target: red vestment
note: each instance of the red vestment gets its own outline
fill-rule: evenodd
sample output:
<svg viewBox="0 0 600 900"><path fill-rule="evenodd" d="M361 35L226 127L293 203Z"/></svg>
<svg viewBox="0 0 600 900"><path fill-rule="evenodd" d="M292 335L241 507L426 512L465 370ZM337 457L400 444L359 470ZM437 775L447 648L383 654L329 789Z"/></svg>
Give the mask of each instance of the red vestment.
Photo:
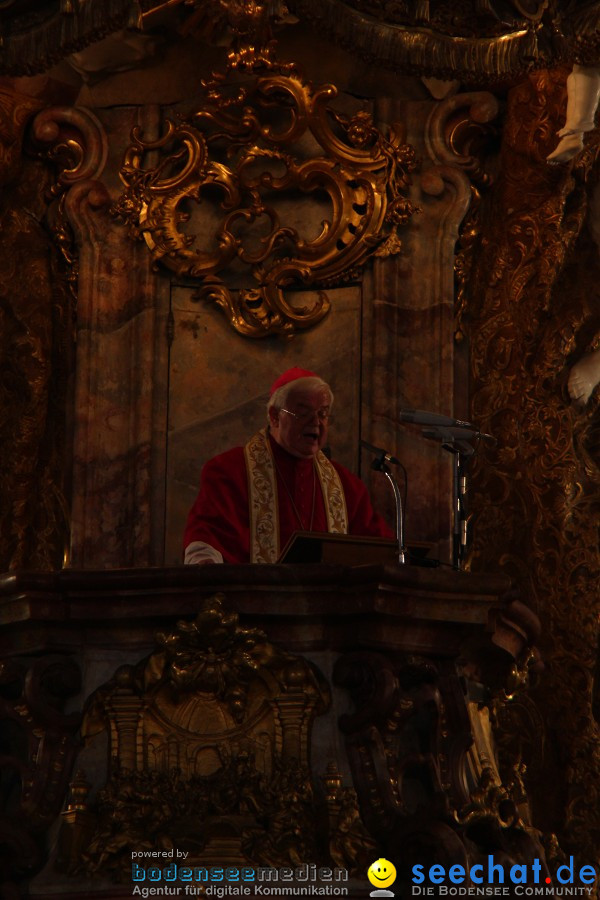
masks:
<svg viewBox="0 0 600 900"><path fill-rule="evenodd" d="M184 536L184 548L196 541L204 542L219 551L227 563L250 563L250 533L248 480L243 447L236 447L209 460L203 467L198 495L189 513ZM294 531L327 532L327 519L322 492L312 459L294 457L269 437L276 468L279 521L279 545L282 550ZM332 461L341 481L347 506L349 533L354 535L375 536L394 539L395 535L385 521L373 508L366 488L360 479L340 464Z"/></svg>

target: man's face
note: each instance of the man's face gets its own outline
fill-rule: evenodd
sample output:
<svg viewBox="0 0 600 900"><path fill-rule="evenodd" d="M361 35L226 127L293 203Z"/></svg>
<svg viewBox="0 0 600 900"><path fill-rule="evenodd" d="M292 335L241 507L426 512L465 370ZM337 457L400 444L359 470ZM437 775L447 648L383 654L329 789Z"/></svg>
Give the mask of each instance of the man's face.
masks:
<svg viewBox="0 0 600 900"><path fill-rule="evenodd" d="M320 417L319 413L329 413L329 394L325 388L319 387L308 389L299 388L290 390L284 409L271 408L269 412L271 434L276 442L291 454L298 457L307 459L315 456L326 443L328 431L328 420Z"/></svg>

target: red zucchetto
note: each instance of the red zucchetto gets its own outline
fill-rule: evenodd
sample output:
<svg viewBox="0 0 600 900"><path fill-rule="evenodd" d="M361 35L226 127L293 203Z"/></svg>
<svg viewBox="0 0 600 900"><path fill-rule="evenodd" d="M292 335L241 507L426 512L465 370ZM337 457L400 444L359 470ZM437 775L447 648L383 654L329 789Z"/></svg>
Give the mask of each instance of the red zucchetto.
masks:
<svg viewBox="0 0 600 900"><path fill-rule="evenodd" d="M291 382L302 378L313 377L319 378L320 376L313 372L296 366L287 370L276 379L271 386L269 396L272 396L278 389Z"/></svg>

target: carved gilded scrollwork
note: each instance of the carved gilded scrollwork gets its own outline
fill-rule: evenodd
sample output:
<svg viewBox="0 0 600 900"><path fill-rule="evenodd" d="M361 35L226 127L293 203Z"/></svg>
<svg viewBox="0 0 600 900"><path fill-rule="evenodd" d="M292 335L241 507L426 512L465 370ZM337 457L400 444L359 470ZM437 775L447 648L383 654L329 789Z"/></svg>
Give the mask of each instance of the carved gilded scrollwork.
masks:
<svg viewBox="0 0 600 900"><path fill-rule="evenodd" d="M368 0L292 0L269 4L280 15L288 13L287 6L300 17L312 21L320 31L333 35L340 43L369 60L410 74L427 73L478 81L485 77L514 77L560 60L598 61L600 11L597 2L570 0L462 0L421 0L415 3ZM185 33L195 32L210 37L223 34L226 17L242 26L259 4L255 2L192 0L65 0L60 4L51 0L3 0L0 34L5 39L0 60L1 74L18 75L46 71L52 64L108 34L129 26L138 29L152 26L154 19L177 7L179 25ZM31 17L36 14L35 40L31 38Z"/></svg>
<svg viewBox="0 0 600 900"><path fill-rule="evenodd" d="M584 224L596 178L599 153L597 134L590 134L585 150L573 166L550 168L544 162L563 108L565 71L534 75L509 93L498 183L481 202L481 236L472 242L467 314L464 320L471 347L471 419L498 438L497 448L485 448L473 472L475 529L473 568L508 572L527 595L544 625L540 646L546 667L533 696L542 714L525 728L518 719L512 732L516 745L539 726L545 751L533 754L524 778L533 785L533 808L540 826L557 833L562 847L584 860L598 857L600 743L593 708L598 666L598 615L600 472L597 435L597 399L593 397L587 410L578 410L568 401L567 380L569 367L585 350L599 329L597 282L599 278L598 251ZM553 793L542 787L544 782L562 786Z"/></svg>
<svg viewBox="0 0 600 900"><path fill-rule="evenodd" d="M45 149L44 157L55 165L58 171L57 182L52 190L52 194L58 194L76 182L99 177L105 165L108 151L108 141L101 123L91 111L82 107L52 107L39 112L32 123L32 136L37 145Z"/></svg>
<svg viewBox="0 0 600 900"><path fill-rule="evenodd" d="M416 657L387 657L382 654L361 652L341 656L334 669L334 682L350 691L356 710L340 719L363 820L371 835L378 840L384 852L397 862L401 882L416 861L462 862L468 868L485 846L487 853L494 847L515 863L544 857L538 834L529 826L527 800L518 766L510 769L507 774L499 769L489 710L507 704L506 699L492 700L490 688L461 676L455 668ZM496 663L505 676L512 656L504 652L497 655ZM483 675L470 655L470 675Z"/></svg>
<svg viewBox="0 0 600 900"><path fill-rule="evenodd" d="M459 247L455 260L457 287L455 302L456 340L463 339L462 320L467 303L466 295L472 260L471 246L478 236L480 193L493 183L493 176L489 168L489 155L498 139L498 125L499 103L490 92L475 92L455 95L435 105L426 123L425 140L429 155L434 164L423 173L420 184L428 195L440 196L450 184L456 192L457 202L464 208L464 219L460 230Z"/></svg>
<svg viewBox="0 0 600 900"><path fill-rule="evenodd" d="M467 173L472 181L480 187L488 186L492 180L492 176L485 166L485 159L491 140L498 137L498 128L494 123L499 113L499 103L495 96L488 92L460 93L434 105L424 132L429 155L441 165L455 165Z"/></svg>
<svg viewBox="0 0 600 900"><path fill-rule="evenodd" d="M474 262L474 253L480 234L480 193L474 191L471 206L462 224L454 266L456 286L455 303L455 340L460 343L465 337L463 325L463 320L468 311L470 278Z"/></svg>
<svg viewBox="0 0 600 900"><path fill-rule="evenodd" d="M46 195L52 181L49 171L27 153L26 125L39 110L39 102L7 89L0 91L0 154L2 158L3 211L0 292L0 331L2 335L0 352L7 375L0 386L0 404L4 412L0 429L0 446L5 450L0 463L0 538L2 570L24 568L46 570L61 567L68 542L69 519L65 487L68 454L65 442L66 395L72 360L72 321L64 276L46 227L47 204Z"/></svg>
<svg viewBox="0 0 600 900"><path fill-rule="evenodd" d="M2 794L0 800L0 834L2 838L0 889L3 896L14 896L15 885L9 880L11 872L16 881L30 876L42 867L47 855L45 839L46 831L54 821L63 803L73 761L78 745L77 731L80 723L79 713L63 713L65 702L77 693L80 687L80 671L72 660L61 656L43 656L37 659L6 659L0 665L0 702L2 770Z"/></svg>
<svg viewBox="0 0 600 900"><path fill-rule="evenodd" d="M334 762L330 762L321 780L325 789L328 812L329 828L329 853L335 865L348 870L350 874L359 877L368 867L369 863L377 854L377 844L367 830L361 818L356 791L343 785L343 779Z"/></svg>
<svg viewBox="0 0 600 900"><path fill-rule="evenodd" d="M66 208L67 192L76 185L99 178L104 168L108 152L107 136L101 123L91 111L82 107L50 107L38 113L31 125L31 139L35 153L50 164L55 173L55 179L48 191L48 202L56 201L48 208L49 224L55 241L66 267L66 277L70 288L74 315L77 301L76 290L78 278L78 256L75 239Z"/></svg>
<svg viewBox="0 0 600 900"><path fill-rule="evenodd" d="M59 3L48 0L8 0L2 3L0 22L0 69L3 75L30 75L45 71L74 51L103 38L106 34L128 25L135 26L142 10L137 2L129 0L63 0Z"/></svg>
<svg viewBox="0 0 600 900"><path fill-rule="evenodd" d="M402 666L396 666L379 653L358 653L345 655L336 664L333 681L342 686L352 685L357 711L340 717L340 729L352 737L347 746L365 822L372 833L377 835L392 827L399 816L411 814L411 800L405 794L404 777L409 783L414 777L422 781L428 798L443 794L438 764L441 748L443 705L434 668L425 661L408 661ZM423 720L419 735L411 742L408 725L419 714ZM363 741L368 749L366 753L361 747ZM372 791L377 783L377 795ZM403 739L404 729L408 740Z"/></svg>
<svg viewBox="0 0 600 900"><path fill-rule="evenodd" d="M482 819L491 818L502 826L509 827L518 824L518 816L516 808L507 791L497 779L494 769L486 766L482 771L480 778L476 787L471 793L470 802L458 812L455 813L457 821L460 825L469 825Z"/></svg>
<svg viewBox="0 0 600 900"><path fill-rule="evenodd" d="M66 412L68 384L72 372L75 295L77 268L73 237L61 201L50 208L50 199L74 182L98 170L102 156L94 142L92 116L78 110L39 110L39 103L14 92L0 91L0 150L4 196L3 233L0 286L1 353L8 377L3 379L0 399L4 414L0 442L5 454L0 466L0 540L3 570L25 568L44 570L60 568L66 558L69 541L69 500L65 497L69 455L66 445ZM55 162L64 170L58 177L59 191L47 166L31 155ZM57 247L67 265L62 266Z"/></svg>
<svg viewBox="0 0 600 900"><path fill-rule="evenodd" d="M414 151L393 131L385 138L365 110L347 116L330 106L338 91L332 84L314 88L294 65L276 62L270 46L262 50L244 47L232 54L227 74L216 74L204 87L203 99L191 114L167 121L164 136L151 142L135 129L121 169L125 189L113 211L129 223L133 236L145 240L155 263L183 276L201 281L199 296L220 305L234 329L247 336L261 337L271 333L289 334L318 323L330 309L326 288L356 277L370 255L398 252L397 226L406 224L415 210L406 196L410 173L416 166ZM311 306L294 306L293 288L313 289L317 297ZM246 282L239 291L227 286L226 279L231 273Z"/></svg>
<svg viewBox="0 0 600 900"><path fill-rule="evenodd" d="M417 3L391 3L384 0L289 0L290 9L369 62L407 74L433 75L443 79L456 79L469 84L523 77L533 70L573 61L591 65L598 64L600 41L600 5L593 0L583 3L576 0L559 0L524 3L517 0L461 0L423 0Z"/></svg>
<svg viewBox="0 0 600 900"><path fill-rule="evenodd" d="M217 820L226 829L228 857L273 866L298 864L314 857L317 814L308 765L309 739L313 718L328 707L329 689L316 667L271 645L262 631L239 627L237 614L225 612L221 594L204 600L195 622L179 622L175 632L157 635L157 651L136 666L124 666L89 699L82 730L87 740L107 730L110 738L108 779L90 808L80 794L79 808L63 820L61 867L69 872L110 873L117 879L130 877L131 849L182 846L196 862L219 855L222 830L211 827Z"/></svg>

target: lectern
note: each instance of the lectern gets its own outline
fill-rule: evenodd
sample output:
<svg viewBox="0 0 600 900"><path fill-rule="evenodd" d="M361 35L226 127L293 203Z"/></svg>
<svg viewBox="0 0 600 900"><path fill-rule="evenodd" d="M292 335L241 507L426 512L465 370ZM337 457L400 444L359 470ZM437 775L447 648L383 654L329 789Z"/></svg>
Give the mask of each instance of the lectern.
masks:
<svg viewBox="0 0 600 900"><path fill-rule="evenodd" d="M397 561L398 545L396 541L378 538L316 532L296 531L292 535L280 555L279 563L321 563L345 565L384 564L392 565Z"/></svg>

